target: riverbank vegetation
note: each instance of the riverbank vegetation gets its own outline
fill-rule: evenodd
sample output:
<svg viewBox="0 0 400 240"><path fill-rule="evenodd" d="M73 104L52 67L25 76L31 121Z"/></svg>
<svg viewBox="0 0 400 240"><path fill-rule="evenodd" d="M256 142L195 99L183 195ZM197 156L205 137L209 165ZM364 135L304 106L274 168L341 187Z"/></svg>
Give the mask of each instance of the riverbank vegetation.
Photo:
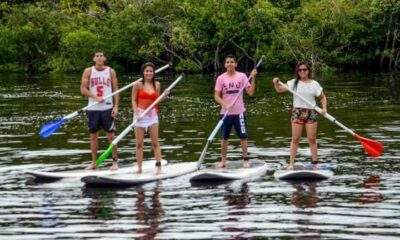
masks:
<svg viewBox="0 0 400 240"><path fill-rule="evenodd" d="M277 70L288 68L297 60L304 59L311 61L318 69L325 70L345 68L373 68L392 71L400 68L400 1L394 0L206 0L67 0L14 1L10 0L0 3L0 71L24 71L29 73L48 72L81 72L83 68L91 63L91 56L93 52L100 49L107 54L111 65L119 71L134 71L145 61L150 60L160 64L172 61L177 69L186 69L196 72L216 71L221 68L221 59L230 52L237 55L243 68L250 68L261 55L266 55L267 61L266 68Z"/></svg>

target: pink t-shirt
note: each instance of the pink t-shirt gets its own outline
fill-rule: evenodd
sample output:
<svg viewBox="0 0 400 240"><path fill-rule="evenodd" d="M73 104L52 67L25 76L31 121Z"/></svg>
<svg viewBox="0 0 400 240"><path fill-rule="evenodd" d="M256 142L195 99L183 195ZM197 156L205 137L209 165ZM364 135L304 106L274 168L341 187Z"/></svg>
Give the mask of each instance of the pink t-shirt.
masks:
<svg viewBox="0 0 400 240"><path fill-rule="evenodd" d="M230 76L226 72L218 76L215 86L215 91L219 91L222 92L222 98L226 103L231 104L234 100L239 92L247 81L246 88L250 86L250 84L247 80L246 74L236 71L234 75ZM244 106L243 97L243 92L241 92L239 97L227 115L237 115L242 114L246 110ZM224 114L226 110L222 106L220 113Z"/></svg>

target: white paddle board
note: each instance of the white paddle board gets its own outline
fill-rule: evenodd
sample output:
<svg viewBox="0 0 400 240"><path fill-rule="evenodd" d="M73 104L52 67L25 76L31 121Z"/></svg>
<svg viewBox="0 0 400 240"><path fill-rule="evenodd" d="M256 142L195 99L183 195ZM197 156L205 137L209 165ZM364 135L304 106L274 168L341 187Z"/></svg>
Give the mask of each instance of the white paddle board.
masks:
<svg viewBox="0 0 400 240"><path fill-rule="evenodd" d="M109 170L111 169L95 170L82 170L68 171L58 172L36 171L26 171L25 174L32 176L38 179L49 180L55 180L65 178L81 178L89 175L104 176L112 174L123 173L132 173L136 171L136 164L125 167L120 168L114 171ZM147 161L143 161L142 166L143 170L151 169L155 169L155 160L149 160ZM168 161L162 160L161 164L166 165Z"/></svg>
<svg viewBox="0 0 400 240"><path fill-rule="evenodd" d="M228 161L225 168L216 168L214 169L208 168L198 171L195 175L190 178L190 181L222 181L244 179L257 178L265 174L267 170L267 166L266 162L258 160L250 160L250 167L247 168L243 167L243 161Z"/></svg>
<svg viewBox="0 0 400 240"><path fill-rule="evenodd" d="M313 180L323 180L331 178L333 176L333 172L325 165L323 164L319 164L315 166L312 165L314 164L307 164L303 165L299 164L295 164L294 166L294 170L285 170L287 169L275 171L274 176L276 179L281 180L290 180L300 181Z"/></svg>
<svg viewBox="0 0 400 240"><path fill-rule="evenodd" d="M81 181L87 185L100 186L131 186L138 185L146 183L179 176L187 174L196 171L198 168L198 162L187 162L183 163L169 164L161 168L161 173L157 174L154 165L152 168L144 170L140 174L136 173L122 173L124 174L117 173L106 176L92 175L81 178Z"/></svg>

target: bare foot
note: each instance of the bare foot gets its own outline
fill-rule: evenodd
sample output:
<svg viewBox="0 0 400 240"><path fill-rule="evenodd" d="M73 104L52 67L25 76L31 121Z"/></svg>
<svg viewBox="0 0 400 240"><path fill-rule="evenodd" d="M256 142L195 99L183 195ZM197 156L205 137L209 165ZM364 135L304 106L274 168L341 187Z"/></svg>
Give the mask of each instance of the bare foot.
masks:
<svg viewBox="0 0 400 240"><path fill-rule="evenodd" d="M225 161L222 161L222 160L218 163L217 168L224 168L225 166Z"/></svg>
<svg viewBox="0 0 400 240"><path fill-rule="evenodd" d="M294 170L294 166L291 164L289 164L286 168L286 170Z"/></svg>
<svg viewBox="0 0 400 240"><path fill-rule="evenodd" d="M319 166L318 167L318 162L312 162L312 169L314 170L318 170Z"/></svg>
<svg viewBox="0 0 400 240"><path fill-rule="evenodd" d="M246 161L243 161L243 167L246 168L250 168L250 164L248 160L244 160Z"/></svg>
<svg viewBox="0 0 400 240"><path fill-rule="evenodd" d="M157 166L156 169L155 175L156 174L157 175L161 174L161 166Z"/></svg>
<svg viewBox="0 0 400 240"><path fill-rule="evenodd" d="M86 167L85 170L95 170L96 169L96 165L93 163L92 163Z"/></svg>
<svg viewBox="0 0 400 240"><path fill-rule="evenodd" d="M117 162L113 162L113 163L110 169L111 171L115 171L118 170L118 166Z"/></svg>

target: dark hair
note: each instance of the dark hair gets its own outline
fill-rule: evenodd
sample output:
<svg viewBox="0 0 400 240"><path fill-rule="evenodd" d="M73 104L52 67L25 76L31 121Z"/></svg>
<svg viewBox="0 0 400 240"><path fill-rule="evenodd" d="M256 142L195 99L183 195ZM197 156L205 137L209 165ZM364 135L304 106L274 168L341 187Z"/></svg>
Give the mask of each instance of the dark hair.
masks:
<svg viewBox="0 0 400 240"><path fill-rule="evenodd" d="M154 88L154 90L156 90L155 79L155 70L156 68L154 64L150 62L147 62L143 64L141 68L141 71L142 83L144 86L144 70L148 67L149 67L153 68L154 74L152 79L152 83Z"/></svg>
<svg viewBox="0 0 400 240"><path fill-rule="evenodd" d="M299 69L301 65L305 65L307 67L308 71L308 78L310 79L312 78L312 74L311 65L309 62L305 61L299 61L296 65L295 70L296 78L293 88L294 91L296 91L298 83L300 79L300 77L298 73Z"/></svg>
<svg viewBox="0 0 400 240"><path fill-rule="evenodd" d="M228 58L230 58L234 59L235 62L237 62L236 56L232 54L230 54L226 55L226 57L224 59L224 64Z"/></svg>
<svg viewBox="0 0 400 240"><path fill-rule="evenodd" d="M104 57L105 56L106 56L105 52L100 50L99 51L95 51L93 54L93 58L97 53L102 53Z"/></svg>

